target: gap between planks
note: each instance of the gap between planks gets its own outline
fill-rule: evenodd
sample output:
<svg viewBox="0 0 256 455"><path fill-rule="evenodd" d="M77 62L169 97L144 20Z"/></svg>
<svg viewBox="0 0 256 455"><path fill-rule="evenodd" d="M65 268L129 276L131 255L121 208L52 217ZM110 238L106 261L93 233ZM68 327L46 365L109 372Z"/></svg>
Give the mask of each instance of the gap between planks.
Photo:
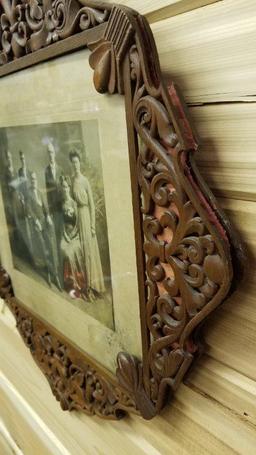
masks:
<svg viewBox="0 0 256 455"><path fill-rule="evenodd" d="M250 426L252 429L256 430L256 424L248 420L246 416L241 414L230 407L226 405L225 405L211 395L203 391L197 386L188 380L185 383L186 386L193 391L198 394L202 396L216 405L216 406L221 408L229 413L231 413L234 417L239 419L243 422Z"/></svg>
<svg viewBox="0 0 256 455"><path fill-rule="evenodd" d="M15 440L10 433L4 423L2 419L0 417L0 447L1 451L3 448L3 452L4 453L0 452L3 455L24 455L24 454L18 446Z"/></svg>
<svg viewBox="0 0 256 455"><path fill-rule="evenodd" d="M169 18L200 8L207 6L211 4L219 2L225 0L180 0L173 2L169 5L163 7L157 10L153 10L145 15L150 24Z"/></svg>
<svg viewBox="0 0 256 455"><path fill-rule="evenodd" d="M219 105L229 105L233 104L237 105L246 103L247 104L251 104L256 103L256 95L249 95L245 96L240 99L231 99L225 98L225 94L209 94L208 96L216 97L217 96L223 96L223 99L210 101L206 101L202 102L198 101L192 102L186 101L186 103L189 108L198 107L205 107Z"/></svg>

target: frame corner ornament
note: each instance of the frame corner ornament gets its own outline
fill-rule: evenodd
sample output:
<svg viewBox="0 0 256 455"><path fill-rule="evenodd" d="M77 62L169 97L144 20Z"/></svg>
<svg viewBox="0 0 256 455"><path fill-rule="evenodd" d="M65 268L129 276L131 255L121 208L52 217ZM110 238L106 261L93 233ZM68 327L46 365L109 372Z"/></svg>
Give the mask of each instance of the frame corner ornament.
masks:
<svg viewBox="0 0 256 455"><path fill-rule="evenodd" d="M77 353L75 348L22 307L12 295L8 275L1 268L0 275L1 297L5 298L16 318L18 329L38 364L48 379L53 392L63 409L75 409L107 418L118 418L128 411L138 412L147 420L158 414L165 404L169 395L175 392L201 348L195 334L211 312L215 310L228 296L234 283L234 268L237 264L237 245L227 220L219 209L216 201L198 173L193 156L199 146L179 92L173 83L167 90L162 80L159 61L153 37L145 18L125 7L84 0L16 0L1 0L0 12L1 20L1 37L0 62L3 66L16 59L26 58L26 54L35 52L79 32L95 28L103 24L102 33L87 45L91 51L90 64L94 71L94 86L99 93L125 94L128 135L133 163L133 194L140 213L136 212L142 248L138 253L145 269L139 271L143 281L144 295L140 302L143 340L143 358L142 362L127 353L118 354L116 377L114 381Z"/></svg>

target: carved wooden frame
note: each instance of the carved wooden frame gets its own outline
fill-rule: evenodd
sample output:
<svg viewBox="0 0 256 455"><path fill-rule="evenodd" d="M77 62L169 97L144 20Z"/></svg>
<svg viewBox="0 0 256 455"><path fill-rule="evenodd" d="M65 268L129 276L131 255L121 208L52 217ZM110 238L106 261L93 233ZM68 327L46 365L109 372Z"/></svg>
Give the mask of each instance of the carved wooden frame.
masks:
<svg viewBox="0 0 256 455"><path fill-rule="evenodd" d="M240 245L234 239L229 223L219 208L213 196L201 178L195 165L193 156L199 146L180 95L172 83L168 89L163 82L154 40L146 19L133 10L121 6L90 0L0 0L0 77L87 45L91 51L90 64L94 71L94 82L96 91L113 94L117 92L125 95L134 212L143 353L142 362L127 353L118 354L116 377L76 348L63 336L36 316L14 297L9 275L1 268L0 292L16 317L18 329L40 368L46 376L55 396L60 402L63 409L75 409L107 418L119 418L129 411L136 412L149 419L156 415L179 385L194 359L202 351L198 335L202 324L211 312L217 308L231 292L236 275Z"/></svg>

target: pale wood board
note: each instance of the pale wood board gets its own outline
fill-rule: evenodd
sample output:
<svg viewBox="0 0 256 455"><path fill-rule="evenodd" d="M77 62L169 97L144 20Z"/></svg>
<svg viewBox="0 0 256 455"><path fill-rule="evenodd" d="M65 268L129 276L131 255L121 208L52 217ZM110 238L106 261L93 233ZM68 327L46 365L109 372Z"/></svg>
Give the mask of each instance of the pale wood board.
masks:
<svg viewBox="0 0 256 455"><path fill-rule="evenodd" d="M198 103L220 101L231 101L238 100L255 101L256 41L255 27L256 19L256 0L225 0L208 6L152 24L152 29L160 56L160 61L167 80L174 79L180 86L187 102L192 103Z"/></svg>
<svg viewBox="0 0 256 455"><path fill-rule="evenodd" d="M138 2L137 0L121 0L115 3L132 8L139 12L141 14L145 15L150 23L158 21L168 17L174 16L203 6L223 0L157 0L146 0ZM105 0L106 3L114 3L110 0Z"/></svg>
<svg viewBox="0 0 256 455"><path fill-rule="evenodd" d="M255 350L256 346L255 327L255 323L234 315L228 311L223 310L213 316L209 325L206 340L208 345L207 350L208 354L214 358L221 361L228 366L254 380L256 380L255 367Z"/></svg>
<svg viewBox="0 0 256 455"><path fill-rule="evenodd" d="M4 437L0 434L0 451L1 455L16 455L15 453L10 446Z"/></svg>
<svg viewBox="0 0 256 455"><path fill-rule="evenodd" d="M254 426L256 423L256 409L255 405L256 397L256 382L248 378L242 374L214 359L206 355L204 355L195 365L187 377L186 382L189 385L194 387L198 391L208 397L209 399L217 401L230 410L245 421L250 421Z"/></svg>
<svg viewBox="0 0 256 455"><path fill-rule="evenodd" d="M256 137L256 103L231 103L229 104L222 104L192 107L190 109L190 114L200 138L200 148L195 157L202 175L216 196L256 201L256 155L255 151Z"/></svg>
<svg viewBox="0 0 256 455"><path fill-rule="evenodd" d="M207 349L207 353L215 359L224 363L228 366L252 379L256 380L255 360L256 344L256 332L255 328L256 320L256 297L255 293L256 263L256 239L255 234L256 216L255 203L251 202L228 199L220 199L219 201L229 217L233 225L244 240L246 252L246 270L244 282L238 286L237 290L212 316L207 325L206 335Z"/></svg>
<svg viewBox="0 0 256 455"><path fill-rule="evenodd" d="M215 3L219 1L224 1L222 0L181 0L175 1L169 1L166 6L156 10L152 10L152 11L147 13L146 16L150 24L164 19L170 17L185 13L192 10L206 6L210 4ZM154 5L158 4L154 1Z"/></svg>
<svg viewBox="0 0 256 455"><path fill-rule="evenodd" d="M2 372L0 375L0 398L1 418L4 422L9 434L15 437L16 445L21 448L21 452L25 454L39 453L45 455L69 455L62 443L56 439L55 435L50 430L47 426L36 414L32 407L28 406L21 394L15 389L10 381L9 381Z"/></svg>
<svg viewBox="0 0 256 455"><path fill-rule="evenodd" d="M3 455L24 455L7 429L1 417L0 418L0 454Z"/></svg>
<svg viewBox="0 0 256 455"><path fill-rule="evenodd" d="M15 406L19 409L19 399L13 400L12 407L5 406L4 411L7 428L14 429L16 440L25 455L37 454L44 455L49 452L42 452L36 438L43 439L46 446L53 442L52 437L54 433L55 443L59 440L67 452L73 455L87 454L91 455L102 454L106 455L125 454L148 454L152 455L173 454L195 455L202 454L255 454L256 434L251 423L247 421L217 402L209 399L187 386L182 385L171 406L160 416L149 422L145 422L141 418L133 416L119 422L109 422L73 413L63 413L50 391L48 384L35 365L29 352L9 322L5 324L5 316L1 316L0 327L3 342L0 357L3 373L7 380L12 382L12 387L16 389L15 397L22 395L22 400L26 401L25 419L31 426L35 425L35 420L30 418L35 412L39 421L45 423L44 432L31 436L31 429L26 428ZM3 387L0 395L1 403L7 403L11 398ZM238 431L241 437L237 438Z"/></svg>

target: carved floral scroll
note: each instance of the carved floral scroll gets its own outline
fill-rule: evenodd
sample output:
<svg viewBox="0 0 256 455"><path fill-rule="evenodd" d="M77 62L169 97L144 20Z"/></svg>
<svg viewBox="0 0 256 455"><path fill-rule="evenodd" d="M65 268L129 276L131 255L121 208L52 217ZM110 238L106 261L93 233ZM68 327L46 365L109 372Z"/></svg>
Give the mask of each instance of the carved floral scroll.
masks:
<svg viewBox="0 0 256 455"><path fill-rule="evenodd" d="M90 63L94 71L95 89L101 93L125 94L130 155L136 166L132 168L132 176L134 200L140 205L140 213L135 212L135 229L143 247L138 252L144 270L139 269L139 278L144 289L144 298L140 298L143 344L143 358L142 362L127 353L120 353L117 360L117 374L115 379L106 373L101 374L98 366L87 360L70 345L17 302L13 296L8 276L2 271L2 294L6 299L16 318L19 331L48 380L55 396L61 403L63 409L76 409L109 418L120 418L125 411L137 411L145 418L150 419L161 410L170 394L176 390L194 359L202 349L198 334L203 322L229 295L234 281L234 272L240 248L233 236L229 223L220 211L214 198L199 175L192 156L197 152L198 144L181 98L173 84L167 89L162 81L160 67L153 37L145 19L132 10L99 2L70 0L1 0L0 6L1 26L1 40L0 63L5 65L60 40L105 23L101 36L89 44L91 52Z"/></svg>
<svg viewBox="0 0 256 455"><path fill-rule="evenodd" d="M70 0L56 0L52 1L32 0L1 0L0 6L1 34L0 59L0 64L4 64L10 61L21 57L57 41L64 39L76 33L87 30L107 21L110 10L109 6L97 8L97 2Z"/></svg>

